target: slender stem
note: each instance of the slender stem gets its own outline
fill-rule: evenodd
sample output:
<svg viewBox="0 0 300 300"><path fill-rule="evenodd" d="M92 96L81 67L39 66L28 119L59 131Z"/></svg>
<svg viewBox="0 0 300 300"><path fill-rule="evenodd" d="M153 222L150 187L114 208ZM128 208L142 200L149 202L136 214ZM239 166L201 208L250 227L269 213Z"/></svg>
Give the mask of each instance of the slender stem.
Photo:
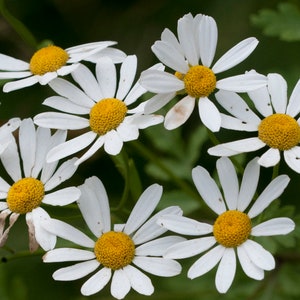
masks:
<svg viewBox="0 0 300 300"><path fill-rule="evenodd" d="M21 21L16 18L9 12L5 6L5 0L0 0L0 13L6 20L11 26L20 36L26 43L35 49L36 49L38 44L37 41L33 35L29 30Z"/></svg>
<svg viewBox="0 0 300 300"><path fill-rule="evenodd" d="M278 176L279 172L279 167L280 163L278 161L278 165L277 163L273 168L272 179L273 179Z"/></svg>
<svg viewBox="0 0 300 300"><path fill-rule="evenodd" d="M29 251L23 251L16 253L11 254L7 256L2 256L0 262L1 263L6 263L13 260L18 259L24 258L25 257L40 256L44 254L46 252L42 250L39 250L34 252L33 253Z"/></svg>

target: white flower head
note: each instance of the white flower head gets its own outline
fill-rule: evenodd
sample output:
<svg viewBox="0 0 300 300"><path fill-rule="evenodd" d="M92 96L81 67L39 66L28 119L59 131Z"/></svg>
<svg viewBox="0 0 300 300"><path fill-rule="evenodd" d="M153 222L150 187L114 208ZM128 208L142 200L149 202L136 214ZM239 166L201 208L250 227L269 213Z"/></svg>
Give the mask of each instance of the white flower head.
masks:
<svg viewBox="0 0 300 300"><path fill-rule="evenodd" d="M30 86L39 83L45 85L58 76L64 76L70 73L78 67L80 61L87 61L96 62L101 57L106 56L111 57L114 61L116 63L123 61L126 56L122 51L109 47L117 43L112 41L104 41L100 42L97 42L79 45L65 49L54 45L50 45L42 48L35 52L29 63L0 53L0 79L20 79L18 80L4 84L3 89L4 92L8 92Z"/></svg>
<svg viewBox="0 0 300 300"><path fill-rule="evenodd" d="M135 55L127 57L121 65L119 83L117 83L116 67L111 59L107 57L98 60L96 67L96 78L88 68L82 65L72 72L73 79L80 85L81 89L65 80L58 78L54 80L48 85L60 95L48 98L42 103L63 112L46 112L35 116L34 121L37 125L50 128L69 130L84 129L86 128L88 131L52 149L49 153L47 158L49 162L65 157L81 150L92 144L91 148L76 162L78 165L90 157L99 149L103 146L105 151L112 155L118 154L121 150L124 142L135 140L139 137L139 130L162 122L164 117L157 115L148 115L144 114L141 105L133 109L129 109L128 106L135 102L146 90L137 83L132 87L136 72L137 64L137 59ZM84 117L77 115L88 115Z"/></svg>
<svg viewBox="0 0 300 300"><path fill-rule="evenodd" d="M248 93L250 98L253 102L255 107L261 116L258 116L245 102L240 96L232 92L221 91L216 94L217 101L234 117L222 115L222 127L229 129L242 131L257 132L257 137L252 137L222 144L216 146L208 149L208 154L219 156L231 156L241 153L255 151L268 146L268 150L259 158L258 163L265 167L269 167L274 166L280 162L280 153L283 152L284 159L290 168L300 174L300 120L299 116L300 110L300 79L297 83L288 101L287 92L287 84L284 78L280 75L275 73L268 74L268 86Z"/></svg>
<svg viewBox="0 0 300 300"><path fill-rule="evenodd" d="M56 262L77 261L78 263L58 270L52 275L55 280L69 281L81 278L93 272L92 276L81 286L81 293L86 296L94 294L101 290L111 281L110 289L112 296L118 299L123 299L132 288L141 294L150 295L154 292L154 288L149 277L140 270L142 270L155 275L165 277L175 276L181 272L181 265L172 259L166 259L161 256L167 247L184 240L181 236L167 236L159 237L168 230L156 224L158 218L163 214L182 215L181 209L175 206L166 208L149 218L155 209L162 195L162 187L154 183L143 192L125 224L116 224L112 230L108 196L102 183L96 176L87 179L83 185L79 186L81 194L78 204L86 223L93 235L93 239L73 227L61 221L52 219L45 222L45 228L55 234L81 246L89 249L57 248L46 253L43 258L44 262Z"/></svg>
<svg viewBox="0 0 300 300"><path fill-rule="evenodd" d="M213 225L199 222L182 216L163 216L157 222L169 230L182 234L201 236L197 238L181 242L168 248L163 257L177 259L191 257L206 252L189 268L188 277L193 279L207 273L218 264L215 282L217 290L221 293L226 293L233 281L236 270L236 260L238 259L245 274L251 278L258 280L263 280L265 270L271 270L275 268L275 261L272 254L251 238L258 236L268 236L289 234L296 226L291 219L285 217L273 218L252 227L252 219L261 214L270 203L281 195L289 181L289 176L281 175L272 180L249 209L249 207L257 188L260 171L260 167L256 158L249 162L245 169L240 188L238 179L233 163L226 157L222 157L217 162L217 170L220 183L223 190L222 194L215 181L203 167L199 166L193 169L192 174L193 180L200 195L206 203L218 216Z"/></svg>
<svg viewBox="0 0 300 300"><path fill-rule="evenodd" d="M11 119L0 127L0 156L3 151L4 151L11 141L12 141L13 137L12 133L18 128L21 122L22 121L18 118L11 118Z"/></svg>
<svg viewBox="0 0 300 300"><path fill-rule="evenodd" d="M0 177L0 199L6 199L0 202L0 247L5 244L10 229L20 215L25 215L29 233L29 247L31 251L35 251L39 245L45 250L51 249L55 246L56 240L56 236L48 232L39 225L41 221L50 217L46 211L40 206L44 203L48 205L61 206L66 205L75 201L80 197L80 190L76 187L69 187L49 192L60 184L71 177L77 169L74 164L77 159L71 159L58 166L58 162L50 163L46 163L46 154L52 147L64 141L66 137L66 132L59 130L52 135L49 129L39 127L36 129L31 119L26 119L21 122L19 129L19 149L15 138L13 137L1 156L1 160L4 168L14 183L10 184ZM5 230L5 220L9 216L9 224Z"/></svg>
<svg viewBox="0 0 300 300"><path fill-rule="evenodd" d="M213 131L219 131L221 123L221 117L219 111L210 98L215 89L242 92L253 90L266 85L266 80L265 76L257 74L246 74L221 79L217 78L218 74L235 66L247 58L254 50L258 43L257 39L252 37L242 41L224 54L219 60L212 64L215 54L217 44L218 36L217 26L215 21L212 17L199 14L194 17L190 14L188 14L178 20L178 24L177 28L178 38L169 30L165 29L161 36L161 40L155 42L152 47L152 51L163 64L176 72L174 74L159 70L147 70L142 73L140 82L149 91L157 94L146 103L145 110L146 113L151 113L161 108L181 93L187 94L172 107L166 115L164 123L166 129L174 129L185 123L190 116L195 106L196 99L198 99L198 109L202 123L208 128Z"/></svg>

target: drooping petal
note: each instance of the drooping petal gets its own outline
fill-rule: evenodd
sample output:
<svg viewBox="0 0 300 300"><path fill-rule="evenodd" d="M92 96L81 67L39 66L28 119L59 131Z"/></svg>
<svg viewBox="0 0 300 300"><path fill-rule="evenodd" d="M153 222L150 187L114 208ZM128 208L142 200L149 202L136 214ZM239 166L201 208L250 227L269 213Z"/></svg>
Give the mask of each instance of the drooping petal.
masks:
<svg viewBox="0 0 300 300"><path fill-rule="evenodd" d="M295 224L291 219L283 217L279 218L274 218L259 224L252 228L251 233L251 235L256 236L267 236L280 235L284 235L289 233L295 229Z"/></svg>
<svg viewBox="0 0 300 300"><path fill-rule="evenodd" d="M15 81L5 83L3 87L3 92L9 92L31 86L38 82L38 77L36 76L31 76L26 78ZM29 74L24 72L23 76L21 77L24 77L28 75L29 76Z"/></svg>
<svg viewBox="0 0 300 300"><path fill-rule="evenodd" d="M127 295L131 288L130 282L127 276L125 271L122 269L117 269L119 270L115 270L113 275L110 289L112 296L118 299L122 299Z"/></svg>
<svg viewBox="0 0 300 300"><path fill-rule="evenodd" d="M249 217L252 218L256 217L259 214L267 207L268 207L271 202L279 197L287 186L290 180L290 178L286 175L279 175L279 176L272 180L269 184L259 196L249 211L248 214Z"/></svg>
<svg viewBox="0 0 300 300"><path fill-rule="evenodd" d="M170 130L178 128L180 126L185 123L192 113L195 105L195 98L188 96L186 96L174 105L168 112L165 117L164 125L166 129Z"/></svg>
<svg viewBox="0 0 300 300"><path fill-rule="evenodd" d="M221 122L221 116L219 111L213 102L208 99L207 97L204 97L199 99L198 106L200 118L204 125L209 129L214 132L216 132L220 130Z"/></svg>
<svg viewBox="0 0 300 300"><path fill-rule="evenodd" d="M123 146L123 141L121 138L121 137L116 130L112 130L108 132L107 132L104 137L104 149L107 153L111 155L115 155L119 154Z"/></svg>
<svg viewBox="0 0 300 300"><path fill-rule="evenodd" d="M298 146L296 146L292 148L283 152L284 158L289 167L293 170L298 173L300 173L300 147Z"/></svg>
<svg viewBox="0 0 300 300"><path fill-rule="evenodd" d="M215 281L217 290L221 293L226 293L230 287L233 281L235 275L236 269L236 259L235 252L233 248L226 248L224 252L217 270Z"/></svg>
<svg viewBox="0 0 300 300"><path fill-rule="evenodd" d="M200 195L206 203L213 211L219 215L226 211L226 208L224 200L218 187L216 183L210 175L208 171L202 167L200 166L196 166L192 171L192 177L195 185Z"/></svg>

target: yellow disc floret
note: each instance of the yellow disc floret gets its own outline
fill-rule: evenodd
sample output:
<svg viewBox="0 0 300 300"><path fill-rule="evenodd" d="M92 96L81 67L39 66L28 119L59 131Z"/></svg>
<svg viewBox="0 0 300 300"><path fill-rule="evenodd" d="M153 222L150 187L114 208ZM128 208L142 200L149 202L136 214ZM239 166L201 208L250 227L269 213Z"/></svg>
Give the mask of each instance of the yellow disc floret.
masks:
<svg viewBox="0 0 300 300"><path fill-rule="evenodd" d="M209 96L214 90L216 87L216 77L215 75L210 68L200 65L195 65L197 66L192 66L186 74L183 79L185 86L186 93L195 98L205 97Z"/></svg>
<svg viewBox="0 0 300 300"><path fill-rule="evenodd" d="M236 247L240 245L247 240L251 232L251 221L249 217L245 213L238 211L234 210L230 210L223 213L218 217L213 226L213 232L214 236L219 243L225 247L231 248Z"/></svg>
<svg viewBox="0 0 300 300"><path fill-rule="evenodd" d="M50 72L54 72L61 68L62 66L66 65L66 63L69 58L69 56L67 52L61 48L53 45L52 45L39 49L34 55L33 55L30 61L30 71L35 75L43 75L46 73Z"/></svg>
<svg viewBox="0 0 300 300"><path fill-rule="evenodd" d="M23 214L30 212L35 208L39 207L44 197L44 187L43 183L39 180L34 178L28 177L29 178L24 178L14 183L10 188L8 192L7 199L8 208L13 212Z"/></svg>
<svg viewBox="0 0 300 300"><path fill-rule="evenodd" d="M122 101L118 99L112 98L107 98L101 100L93 106L90 112L90 119L89 121L91 129L95 132L100 135L104 135L111 130L116 129L123 121L125 117L127 112L127 108L126 104Z"/></svg>
<svg viewBox="0 0 300 300"><path fill-rule="evenodd" d="M295 119L288 115L284 114L277 113L269 116L262 120L258 128L258 135L259 139L266 143L269 147L278 149L282 151L290 149L297 145L300 141L300 129L299 125Z"/></svg>
<svg viewBox="0 0 300 300"><path fill-rule="evenodd" d="M124 267L130 264L134 258L135 252L135 246L131 238L126 234L122 232L118 232L110 231L111 232L104 233L97 241L94 248L94 252L98 261L104 266L113 270L116 270Z"/></svg>

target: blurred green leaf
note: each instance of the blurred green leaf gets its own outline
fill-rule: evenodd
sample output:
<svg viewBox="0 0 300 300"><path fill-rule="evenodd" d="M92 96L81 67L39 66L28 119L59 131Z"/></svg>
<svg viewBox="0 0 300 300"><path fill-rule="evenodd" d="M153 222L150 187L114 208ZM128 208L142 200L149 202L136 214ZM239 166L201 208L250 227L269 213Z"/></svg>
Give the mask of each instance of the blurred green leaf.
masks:
<svg viewBox="0 0 300 300"><path fill-rule="evenodd" d="M300 41L300 13L299 9L296 5L289 3L282 2L278 6L278 10L265 9L261 9L258 14L250 16L251 21L255 26L260 27L265 35L270 36L279 37L279 39L286 41Z"/></svg>

